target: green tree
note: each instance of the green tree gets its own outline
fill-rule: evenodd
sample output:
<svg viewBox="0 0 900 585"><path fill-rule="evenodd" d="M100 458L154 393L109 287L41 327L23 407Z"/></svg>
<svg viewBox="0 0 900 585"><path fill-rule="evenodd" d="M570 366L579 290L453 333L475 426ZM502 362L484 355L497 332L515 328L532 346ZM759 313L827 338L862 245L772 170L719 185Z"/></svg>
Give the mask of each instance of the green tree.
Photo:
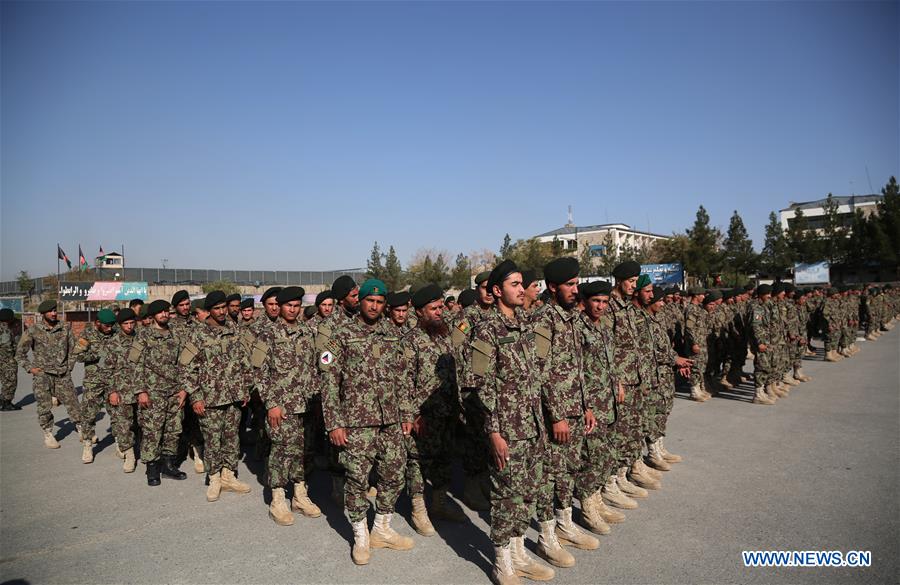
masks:
<svg viewBox="0 0 900 585"><path fill-rule="evenodd" d="M590 244L584 243L579 255L580 275L583 276L592 276L596 275L597 267L596 269L597 259L593 254Z"/></svg>
<svg viewBox="0 0 900 585"><path fill-rule="evenodd" d="M769 216L769 221L765 228L765 238L761 260L762 267L770 276L782 278L792 266L791 255L787 245L787 241L785 237L784 231L775 213L771 212Z"/></svg>
<svg viewBox="0 0 900 585"><path fill-rule="evenodd" d="M201 285L202 290L206 294L216 290L220 290L228 295L240 292L239 287L233 282L225 280L217 280L219 281L208 282Z"/></svg>
<svg viewBox="0 0 900 585"><path fill-rule="evenodd" d="M824 212L823 221L824 223L822 236L820 240L823 258L832 264L839 263L842 259L842 253L845 249L844 240L846 236L846 231L839 213L839 205L831 193L829 193L823 206Z"/></svg>
<svg viewBox="0 0 900 585"><path fill-rule="evenodd" d="M511 255L513 250L513 246L510 235L507 232L505 235L499 251L499 256L501 261L511 258Z"/></svg>
<svg viewBox="0 0 900 585"><path fill-rule="evenodd" d="M794 216L789 223L788 228L785 235L788 247L791 253L792 259L796 262L808 263L821 261L821 253L819 249L819 243L815 232L809 229L809 225L802 208L795 208Z"/></svg>
<svg viewBox="0 0 900 585"><path fill-rule="evenodd" d="M876 238L878 242L879 257L883 264L896 265L900 258L900 188L895 177L891 176L888 182L881 191L883 197L877 206L877 222L880 227L872 229L877 230Z"/></svg>
<svg viewBox="0 0 900 585"><path fill-rule="evenodd" d="M391 245L385 259L382 279L391 291L396 291L404 286L402 266L392 245Z"/></svg>
<svg viewBox="0 0 900 585"><path fill-rule="evenodd" d="M753 249L753 245L742 219L736 209L730 220L729 226L723 247L724 270L732 273L737 281L738 274L746 274L753 271L755 267L756 255Z"/></svg>
<svg viewBox="0 0 900 585"><path fill-rule="evenodd" d="M513 246L510 257L521 270L534 270L538 278L541 278L543 273L543 267L552 259L557 256L553 251L553 244L541 242L535 238L527 240L518 240Z"/></svg>
<svg viewBox="0 0 900 585"><path fill-rule="evenodd" d="M563 242L557 237L559 236L555 236L551 242L551 246L552 256L555 258L561 256L563 252Z"/></svg>
<svg viewBox="0 0 900 585"><path fill-rule="evenodd" d="M596 270L599 276L611 276L613 270L618 263L618 251L611 231L607 231L600 245L602 246L602 254L596 264Z"/></svg>
<svg viewBox="0 0 900 585"><path fill-rule="evenodd" d="M689 272L705 280L712 274L718 273L721 265L720 254L718 248L722 233L716 228L710 226L710 218L702 204L698 209L693 227L686 231L691 243L684 268Z"/></svg>
<svg viewBox="0 0 900 585"><path fill-rule="evenodd" d="M373 246L369 259L367 261L367 268L366 277L369 278L384 280L385 273L385 269L382 263L382 255L378 242L376 241Z"/></svg>
<svg viewBox="0 0 900 585"><path fill-rule="evenodd" d="M35 287L33 279L30 276L27 271L22 270L19 274L17 278L18 290L28 296L31 295Z"/></svg>
<svg viewBox="0 0 900 585"><path fill-rule="evenodd" d="M452 288L463 289L470 287L471 277L471 267L468 259L464 254L459 253L456 258L454 267L450 274L449 283Z"/></svg>

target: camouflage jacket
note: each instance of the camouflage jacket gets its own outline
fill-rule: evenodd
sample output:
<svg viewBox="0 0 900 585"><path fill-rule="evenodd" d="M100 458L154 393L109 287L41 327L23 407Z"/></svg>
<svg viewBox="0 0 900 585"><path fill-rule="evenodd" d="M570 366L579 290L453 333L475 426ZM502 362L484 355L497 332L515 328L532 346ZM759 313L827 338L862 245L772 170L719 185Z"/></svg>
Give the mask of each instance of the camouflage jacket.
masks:
<svg viewBox="0 0 900 585"><path fill-rule="evenodd" d="M152 325L140 329L132 346L136 363L136 375L141 387L138 392L147 391L151 398L171 396L183 390L191 392L191 380L187 375L186 367L179 363L179 357L187 341L187 337L168 328L159 329Z"/></svg>
<svg viewBox="0 0 900 585"><path fill-rule="evenodd" d="M13 328L7 322L0 322L0 357L7 358L14 358L16 351L17 337Z"/></svg>
<svg viewBox="0 0 900 585"><path fill-rule="evenodd" d="M26 330L19 342L16 353L16 360L21 368L27 371L33 368L40 368L44 373L61 376L69 374L75 366L75 339L70 326L62 321L58 321L54 326L50 327L42 320ZM28 354L29 349L32 353L30 358Z"/></svg>
<svg viewBox="0 0 900 585"><path fill-rule="evenodd" d="M769 300L764 302L758 301L753 304L753 311L751 319L751 330L752 342L755 351L757 345L763 344L768 345L775 345L775 337L773 329L772 316L773 314L772 309L773 301Z"/></svg>
<svg viewBox="0 0 900 585"><path fill-rule="evenodd" d="M710 323L711 317L708 311L701 305L692 304L687 307L685 315L685 340L686 350L689 355L693 353L692 346L697 344L700 348L700 354L707 352L707 339L710 329Z"/></svg>
<svg viewBox="0 0 900 585"><path fill-rule="evenodd" d="M451 339L456 350L457 378L461 389L477 389L477 381L469 366L468 354L470 350L469 346L474 337L475 328L481 323L493 315L495 311L492 307L484 310L477 303L467 307L454 318L451 328Z"/></svg>
<svg viewBox="0 0 900 585"><path fill-rule="evenodd" d="M276 318L275 320L270 319L264 310L248 327L248 329L254 336L259 337L263 332L271 329L280 320Z"/></svg>
<svg viewBox="0 0 900 585"><path fill-rule="evenodd" d="M524 311L517 310L514 318L509 318L496 309L476 327L469 354L469 367L474 377L485 413L485 434L498 432L507 440L523 440L543 436L543 416L541 406L540 372L536 362L535 332Z"/></svg>
<svg viewBox="0 0 900 585"><path fill-rule="evenodd" d="M136 402L136 394L141 391L141 380L138 376L138 363L139 353L132 350L137 339L137 334L127 335L120 330L112 335L105 347L105 357L97 366L97 374L95 389L107 399L112 392L120 393L122 404L132 404Z"/></svg>
<svg viewBox="0 0 900 585"><path fill-rule="evenodd" d="M117 333L114 331L107 335L102 333L95 327L87 327L81 337L77 340L74 352L77 361L84 363L84 387L90 389L97 388L98 378L102 375L99 367L102 361L106 359L109 344Z"/></svg>
<svg viewBox="0 0 900 585"><path fill-rule="evenodd" d="M205 324L193 333L183 347L179 355L179 364L185 368L191 404L202 400L206 407L220 406L249 400L249 389L253 380L250 364L250 353L244 344L237 325L227 317L224 326Z"/></svg>
<svg viewBox="0 0 900 585"><path fill-rule="evenodd" d="M655 363L657 368L660 385L671 387L674 383L674 373L675 361L678 356L675 352L670 343L663 323L657 318L659 314L655 315L648 315L653 337L654 345L654 353Z"/></svg>
<svg viewBox="0 0 900 585"><path fill-rule="evenodd" d="M319 354L318 361L322 376L322 404L325 424L328 431L344 427L369 427L413 421L413 410L408 400L411 380L408 371L408 358L405 354L394 326L386 318L382 318L373 325L367 325L359 316L335 328L331 339Z"/></svg>
<svg viewBox="0 0 900 585"><path fill-rule="evenodd" d="M629 386L645 385L649 387L656 374L652 359L653 346L649 334L649 327L643 314L630 300L624 300L614 295L610 299L609 309L612 322L614 342L614 377L617 381Z"/></svg>
<svg viewBox="0 0 900 585"><path fill-rule="evenodd" d="M578 311L567 311L555 303L546 303L531 318L534 327L537 362L540 374L542 397L544 408L551 422L555 422L571 417L580 417L589 407L584 387L583 362L583 342L582 329L578 323Z"/></svg>
<svg viewBox="0 0 900 585"><path fill-rule="evenodd" d="M194 331L201 323L191 315L185 318L176 314L169 318L168 326L171 330L179 334L185 334L190 331ZM140 324L138 324L136 330L140 328Z"/></svg>
<svg viewBox="0 0 900 585"><path fill-rule="evenodd" d="M307 401L318 393L318 374L317 363L319 354L316 349L314 331L304 323L297 322L291 325L280 318L274 325L263 330L254 344L251 356L251 363L257 370L255 377L257 388L267 410L280 405L286 414L299 414L307 412Z"/></svg>
<svg viewBox="0 0 900 585"><path fill-rule="evenodd" d="M828 328L832 330L836 330L843 326L844 321L840 304L840 301L832 297L828 297L823 306L822 314Z"/></svg>
<svg viewBox="0 0 900 585"><path fill-rule="evenodd" d="M409 374L411 378L409 401L416 417L423 412L436 417L451 417L458 411L458 392L456 368L456 354L449 335L442 337L431 337L420 326L410 330L402 339L405 354L409 357Z"/></svg>
<svg viewBox="0 0 900 585"><path fill-rule="evenodd" d="M612 329L612 320L606 315L597 323L592 322L585 312L581 312L579 318L579 323L582 331L583 351L584 388L587 399L587 406L593 411L596 418L609 424L615 423L615 396L617 387L613 374L614 354L615 350Z"/></svg>

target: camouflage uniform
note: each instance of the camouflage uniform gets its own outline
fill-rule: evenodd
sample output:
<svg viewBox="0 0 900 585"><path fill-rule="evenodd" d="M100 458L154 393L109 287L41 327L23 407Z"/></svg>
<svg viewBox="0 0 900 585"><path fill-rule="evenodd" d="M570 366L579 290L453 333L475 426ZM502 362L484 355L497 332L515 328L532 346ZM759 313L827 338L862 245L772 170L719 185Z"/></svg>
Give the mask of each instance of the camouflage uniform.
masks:
<svg viewBox="0 0 900 585"><path fill-rule="evenodd" d="M364 521L369 505L366 495L369 475L377 460L378 472L376 511L380 514L391 514L403 485L406 453L400 422L413 422L409 402L407 363L395 327L384 317L370 327L359 316L339 326L318 359L322 374L322 404L326 428L329 432L339 428L346 429L347 445L341 450L340 460L346 470L345 503L351 522Z"/></svg>
<svg viewBox="0 0 900 585"><path fill-rule="evenodd" d="M0 322L0 403L7 401L11 402L14 398L17 386L17 380L18 368L15 357L17 338L13 329L8 322Z"/></svg>
<svg viewBox="0 0 900 585"><path fill-rule="evenodd" d="M64 404L71 421L80 426L82 420L80 407L71 377L71 372L75 363L74 349L75 340L70 327L61 320L51 327L42 319L38 323L25 331L17 347L16 359L20 367L27 371L37 367L42 371L33 377L33 390L37 405L39 424L43 430L52 430L54 421L51 396L55 396ZM30 349L33 357L27 355Z"/></svg>
<svg viewBox="0 0 900 585"><path fill-rule="evenodd" d="M594 414L597 420L597 429L587 436L588 467L576 478L576 489L579 495L584 494L590 495L605 484L610 475L616 472L620 457L619 446L614 439L614 424L616 419L615 396L616 382L613 376L614 352L614 344L611 319L605 316L597 323L593 323L583 311L580 318L583 340L584 389L587 396L591 397Z"/></svg>
<svg viewBox="0 0 900 585"><path fill-rule="evenodd" d="M77 341L74 352L76 360L84 363L84 374L81 407L83 423L82 427L83 439L90 440L95 433L96 419L105 402L105 397L99 387L100 367L107 357L109 345L114 335L112 331L108 334L103 334L95 327L88 327Z"/></svg>
<svg viewBox="0 0 900 585"><path fill-rule="evenodd" d="M136 359L137 393L148 392L150 405L139 410L139 419L142 432L141 459L146 463L156 462L162 457L174 457L177 451L182 417L178 394L182 390L188 390L190 381L185 375L184 369L179 363L179 356L186 339L168 328L160 329L153 325L142 329L132 346Z"/></svg>
<svg viewBox="0 0 900 585"><path fill-rule="evenodd" d="M475 330L468 364L484 410L484 434L498 433L507 443L510 457L501 471L491 464L491 539L496 546L506 546L511 539L524 536L534 512L534 504L543 481L543 465L545 445L544 424L541 406L540 373L536 363L535 333L524 312L518 308L515 318L506 317L499 310L491 311Z"/></svg>
<svg viewBox="0 0 900 585"><path fill-rule="evenodd" d="M674 375L675 360L678 356L674 351L668 339L664 324L658 320L656 316L648 313L647 317L650 324L654 347L654 360L657 371L658 384L648 399L649 404L646 437L652 442L665 436L666 421L674 405L675 382Z"/></svg>
<svg viewBox="0 0 900 585"><path fill-rule="evenodd" d="M710 330L711 315L702 304L689 304L685 312L685 352L690 359L695 360L692 368L690 381L692 386L703 386L708 360L708 348L707 341ZM694 345L699 346L699 351L695 354L692 349Z"/></svg>
<svg viewBox="0 0 900 585"><path fill-rule="evenodd" d="M754 363L754 377L756 386L765 388L769 382L777 382L777 365L775 361L775 339L779 324L773 320L776 314L774 310L774 302L770 299L766 301L758 301L754 304L751 323L751 336L755 354ZM758 346L763 344L767 346L764 352L759 351Z"/></svg>
<svg viewBox="0 0 900 585"><path fill-rule="evenodd" d="M137 361L140 354L132 349L137 338L136 334L127 335L120 330L112 335L105 348L105 358L97 364L97 375L95 389L104 400L110 417L110 426L111 432L120 450L124 451L135 446L133 425L136 413L136 393L140 391L139 378L137 378ZM120 400L118 406L112 406L109 402L109 395L114 392L118 393Z"/></svg>
<svg viewBox="0 0 900 585"><path fill-rule="evenodd" d="M477 380L470 370L466 356L476 328L484 321L494 314L494 308L482 309L477 303L467 307L456 317L451 328L452 339L457 352L457 367L460 390L459 397L464 420L462 427L463 449L462 454L464 474L468 477L474 477L488 473L488 442L483 432L484 426L484 411L478 391Z"/></svg>
<svg viewBox="0 0 900 585"><path fill-rule="evenodd" d="M202 454L204 442L200 424L199 417L192 411L190 400L185 400L182 415L182 433L179 439L179 453L186 458L189 448L193 447L198 454ZM176 314L169 319L169 328L177 335L184 338L188 338L201 328L207 325L190 316L184 318ZM139 335L151 328L143 328L138 324L136 331Z"/></svg>

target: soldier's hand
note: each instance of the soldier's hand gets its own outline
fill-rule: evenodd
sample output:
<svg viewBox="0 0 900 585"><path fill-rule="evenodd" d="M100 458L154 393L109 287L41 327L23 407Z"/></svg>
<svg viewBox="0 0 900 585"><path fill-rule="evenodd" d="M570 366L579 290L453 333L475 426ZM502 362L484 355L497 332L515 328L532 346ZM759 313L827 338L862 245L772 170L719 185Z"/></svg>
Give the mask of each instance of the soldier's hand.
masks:
<svg viewBox="0 0 900 585"><path fill-rule="evenodd" d="M623 385L619 383L617 395L616 399L617 403L621 404L624 403L625 399L625 389Z"/></svg>
<svg viewBox="0 0 900 585"><path fill-rule="evenodd" d="M693 365L694 361L684 357L676 356L675 363L676 367L681 368L689 367Z"/></svg>
<svg viewBox="0 0 900 585"><path fill-rule="evenodd" d="M281 421L285 419L286 417L282 408L278 406L268 409L267 414L267 418L270 425L273 429L277 429L280 425Z"/></svg>
<svg viewBox="0 0 900 585"><path fill-rule="evenodd" d="M205 416L205 404L203 400L199 400L192 403L192 409L195 414L199 416Z"/></svg>
<svg viewBox="0 0 900 585"><path fill-rule="evenodd" d="M140 392L137 396L138 405L142 408L147 408L150 406L151 402L148 392Z"/></svg>
<svg viewBox="0 0 900 585"><path fill-rule="evenodd" d="M767 345L765 344L759 344L757 350L758 348L758 352L762 353L766 352L767 348Z"/></svg>
<svg viewBox="0 0 900 585"><path fill-rule="evenodd" d="M688 367L680 368L678 371L681 376L685 378L689 378L691 373L691 369L688 365Z"/></svg>
<svg viewBox="0 0 900 585"><path fill-rule="evenodd" d="M35 367L36 368L32 368L28 371L33 375L36 375L41 373L43 371L39 368Z"/></svg>
<svg viewBox="0 0 900 585"><path fill-rule="evenodd" d="M552 424L553 440L558 443L568 443L570 438L570 429L567 420L563 419Z"/></svg>
<svg viewBox="0 0 900 585"><path fill-rule="evenodd" d="M700 346L697 344L693 344L692 347L692 353L695 354L695 355L700 353Z"/></svg>
<svg viewBox="0 0 900 585"><path fill-rule="evenodd" d="M498 432L494 432L489 435L490 444L493 460L499 471L502 471L506 466L510 459L509 454L508 444Z"/></svg>
<svg viewBox="0 0 900 585"><path fill-rule="evenodd" d="M114 406L118 406L120 402L120 398L118 393L116 392L112 392L109 396L108 402L109 400L110 405Z"/></svg>
<svg viewBox="0 0 900 585"><path fill-rule="evenodd" d="M587 409L584 416L585 422L585 433L589 434L594 431L597 426L597 421L591 409Z"/></svg>
<svg viewBox="0 0 900 585"><path fill-rule="evenodd" d="M187 396L187 392L183 390L177 393L177 395L179 399L179 403L178 405L179 409L182 408L185 402Z"/></svg>
<svg viewBox="0 0 900 585"><path fill-rule="evenodd" d="M403 435L405 436L409 436L412 431L414 424L415 423L409 422L402 422L401 425L401 430Z"/></svg>
<svg viewBox="0 0 900 585"><path fill-rule="evenodd" d="M329 437L330 441L333 445L338 447L342 447L346 446L347 442L346 429L342 428L337 428L329 432Z"/></svg>
<svg viewBox="0 0 900 585"><path fill-rule="evenodd" d="M421 415L416 417L415 421L413 423L413 431L417 436L422 437L425 435L426 430L425 421Z"/></svg>

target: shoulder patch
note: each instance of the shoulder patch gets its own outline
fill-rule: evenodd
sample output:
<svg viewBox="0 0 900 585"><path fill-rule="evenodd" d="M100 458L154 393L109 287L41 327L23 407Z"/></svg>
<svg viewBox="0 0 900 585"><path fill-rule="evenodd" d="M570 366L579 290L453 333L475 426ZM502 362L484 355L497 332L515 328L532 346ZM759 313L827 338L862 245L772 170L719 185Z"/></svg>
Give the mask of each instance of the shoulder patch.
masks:
<svg viewBox="0 0 900 585"><path fill-rule="evenodd" d="M334 356L331 352L326 350L327 351L322 352L319 358L319 362L321 366L327 368L331 366L334 362Z"/></svg>
<svg viewBox="0 0 900 585"><path fill-rule="evenodd" d="M193 359L199 352L199 350L195 344L190 341L187 341L184 346L178 358L178 363L183 366L190 364Z"/></svg>
<svg viewBox="0 0 900 585"><path fill-rule="evenodd" d="M261 367L264 363L269 350L269 345L260 340L256 340L253 344L250 359L252 367L258 368Z"/></svg>

